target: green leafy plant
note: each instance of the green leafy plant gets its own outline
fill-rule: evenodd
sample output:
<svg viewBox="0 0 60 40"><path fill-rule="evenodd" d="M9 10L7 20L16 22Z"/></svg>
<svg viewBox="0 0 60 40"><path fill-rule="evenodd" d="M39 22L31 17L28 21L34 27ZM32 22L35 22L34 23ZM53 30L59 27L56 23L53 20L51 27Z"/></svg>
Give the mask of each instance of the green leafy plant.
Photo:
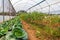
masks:
<svg viewBox="0 0 60 40"><path fill-rule="evenodd" d="M16 17L11 19L11 20L6 21L0 24L0 38L6 36L4 37L9 36L7 37L13 36L13 38L15 38L17 40L16 38L23 38L21 39L25 38L25 36L27 36L25 31L23 30L22 25L20 20L20 16L16 16ZM11 33L12 34L8 36L9 31ZM5 39L7 40L6 37ZM28 38L26 38L26 39L27 39Z"/></svg>

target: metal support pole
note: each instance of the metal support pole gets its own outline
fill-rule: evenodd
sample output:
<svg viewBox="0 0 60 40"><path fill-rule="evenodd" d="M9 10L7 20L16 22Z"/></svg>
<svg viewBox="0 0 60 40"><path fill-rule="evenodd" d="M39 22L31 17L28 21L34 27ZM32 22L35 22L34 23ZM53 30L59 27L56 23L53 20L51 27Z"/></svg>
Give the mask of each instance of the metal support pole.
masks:
<svg viewBox="0 0 60 40"><path fill-rule="evenodd" d="M50 4L49 7L49 13L47 14L50 14Z"/></svg>
<svg viewBox="0 0 60 40"><path fill-rule="evenodd" d="M3 23L4 21L4 0L3 1Z"/></svg>
<svg viewBox="0 0 60 40"><path fill-rule="evenodd" d="M10 10L10 3L9 5L9 19L11 19L11 18L10 15L11 17Z"/></svg>
<svg viewBox="0 0 60 40"><path fill-rule="evenodd" d="M27 11L36 6L44 2L45 1L47 0L42 0L42 1L34 5L26 10Z"/></svg>

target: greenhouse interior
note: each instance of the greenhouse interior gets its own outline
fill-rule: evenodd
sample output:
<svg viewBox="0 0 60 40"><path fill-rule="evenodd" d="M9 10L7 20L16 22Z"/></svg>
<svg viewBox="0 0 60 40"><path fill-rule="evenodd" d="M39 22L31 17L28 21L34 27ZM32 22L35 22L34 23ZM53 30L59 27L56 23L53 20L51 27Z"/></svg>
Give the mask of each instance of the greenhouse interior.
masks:
<svg viewBox="0 0 60 40"><path fill-rule="evenodd" d="M60 0L0 0L0 40L60 40Z"/></svg>

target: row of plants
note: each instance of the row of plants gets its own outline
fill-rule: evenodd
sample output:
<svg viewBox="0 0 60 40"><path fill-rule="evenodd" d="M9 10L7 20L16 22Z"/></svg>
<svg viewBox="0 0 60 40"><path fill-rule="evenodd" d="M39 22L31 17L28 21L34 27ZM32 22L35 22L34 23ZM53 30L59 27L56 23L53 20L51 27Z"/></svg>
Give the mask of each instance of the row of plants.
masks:
<svg viewBox="0 0 60 40"><path fill-rule="evenodd" d="M22 24L20 20L20 16L17 16L15 17L10 20L4 22L0 24L0 39L3 40L27 40L27 34L23 28L22 29Z"/></svg>
<svg viewBox="0 0 60 40"><path fill-rule="evenodd" d="M49 40L50 37L50 40L56 40L60 39L60 15L54 15L56 14L52 15L48 14L39 12L32 12L30 13L24 13L20 15L21 19L22 20L23 20L32 25L33 25L32 28L34 28L36 31L36 35L37 33L40 38L40 39L42 38L45 39L43 37L46 37L46 35L48 39L46 40ZM42 37L40 36L44 36ZM37 32L37 31L38 31L39 32Z"/></svg>

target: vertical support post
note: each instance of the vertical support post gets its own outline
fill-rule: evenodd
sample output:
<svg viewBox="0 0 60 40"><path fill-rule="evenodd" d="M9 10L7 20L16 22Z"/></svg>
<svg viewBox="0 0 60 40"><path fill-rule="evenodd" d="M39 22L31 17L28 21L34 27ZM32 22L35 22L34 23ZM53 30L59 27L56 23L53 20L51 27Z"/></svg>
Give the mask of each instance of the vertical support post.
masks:
<svg viewBox="0 0 60 40"><path fill-rule="evenodd" d="M3 23L4 21L4 0L3 1Z"/></svg>
<svg viewBox="0 0 60 40"><path fill-rule="evenodd" d="M11 19L10 16L11 16L10 13L10 2L9 5L9 19ZM10 0L8 0L8 1L9 1Z"/></svg>
<svg viewBox="0 0 60 40"><path fill-rule="evenodd" d="M49 13L47 14L50 14L50 4L49 7Z"/></svg>

